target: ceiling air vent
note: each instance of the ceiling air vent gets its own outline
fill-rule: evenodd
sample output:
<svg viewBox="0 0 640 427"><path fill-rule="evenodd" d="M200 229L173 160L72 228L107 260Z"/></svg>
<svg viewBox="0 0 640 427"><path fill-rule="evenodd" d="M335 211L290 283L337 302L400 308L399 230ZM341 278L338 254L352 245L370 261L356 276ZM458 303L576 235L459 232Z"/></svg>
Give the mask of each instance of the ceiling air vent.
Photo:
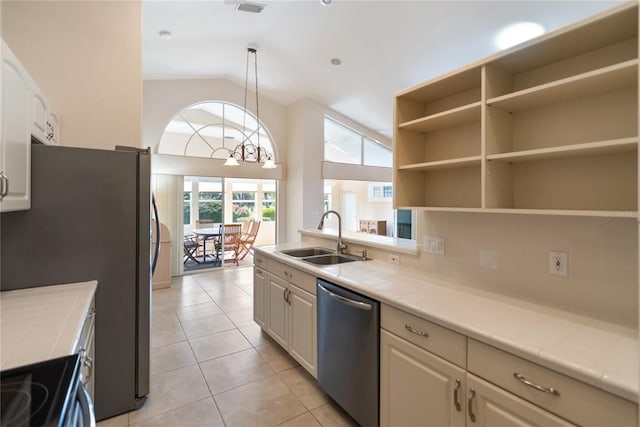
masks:
<svg viewBox="0 0 640 427"><path fill-rule="evenodd" d="M264 9L265 5L263 4L254 3L246 2L240 2L237 7L236 10L244 12L259 13Z"/></svg>

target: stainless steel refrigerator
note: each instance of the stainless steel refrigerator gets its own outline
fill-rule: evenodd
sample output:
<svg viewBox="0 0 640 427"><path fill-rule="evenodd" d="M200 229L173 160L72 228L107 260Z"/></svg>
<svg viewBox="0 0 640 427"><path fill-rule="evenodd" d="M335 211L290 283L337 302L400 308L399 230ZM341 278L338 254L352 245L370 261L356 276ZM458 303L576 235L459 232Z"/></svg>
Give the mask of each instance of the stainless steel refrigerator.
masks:
<svg viewBox="0 0 640 427"><path fill-rule="evenodd" d="M31 183L31 210L0 214L1 254L0 291L98 279L96 298L95 385L94 399L96 416L99 420L140 408L149 392L150 310L151 288L151 231L150 152L136 149L102 150L49 146L34 143L32 148Z"/></svg>

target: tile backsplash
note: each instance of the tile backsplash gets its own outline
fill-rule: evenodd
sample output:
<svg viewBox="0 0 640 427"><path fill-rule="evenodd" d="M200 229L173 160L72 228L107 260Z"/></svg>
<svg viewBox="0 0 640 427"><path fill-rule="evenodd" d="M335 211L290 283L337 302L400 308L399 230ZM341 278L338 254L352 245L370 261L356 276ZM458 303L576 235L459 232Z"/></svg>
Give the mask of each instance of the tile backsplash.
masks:
<svg viewBox="0 0 640 427"><path fill-rule="evenodd" d="M636 219L507 214L445 212L425 212L418 214L418 255L400 254L400 265L414 268L452 280L464 285L556 308L632 328L638 327L638 225ZM550 251L567 253L568 257L568 276L549 275L549 255ZM445 256L426 253L423 247L424 236L444 238ZM384 261L392 251L368 247L368 256ZM335 240L307 239L303 237L303 242L333 247ZM347 251L356 253L365 247L351 243Z"/></svg>
<svg viewBox="0 0 640 427"><path fill-rule="evenodd" d="M620 218L608 218L441 212L427 212L419 216L420 246L424 235L445 239L445 256L422 253L417 258L419 268L460 281L468 285L509 296L547 305L630 327L636 327L638 314L638 227L636 219ZM549 255L551 251L568 253L568 276L549 275Z"/></svg>

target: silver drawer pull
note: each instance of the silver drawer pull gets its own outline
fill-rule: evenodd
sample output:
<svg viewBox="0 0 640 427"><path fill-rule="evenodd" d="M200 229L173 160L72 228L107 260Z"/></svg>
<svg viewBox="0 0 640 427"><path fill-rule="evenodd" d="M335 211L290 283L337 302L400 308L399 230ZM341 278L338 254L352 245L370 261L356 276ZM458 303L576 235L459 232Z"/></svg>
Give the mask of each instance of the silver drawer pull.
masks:
<svg viewBox="0 0 640 427"><path fill-rule="evenodd" d="M469 418L472 423L475 423L476 419L476 417L473 411L473 401L475 397L475 388L471 387L468 394L468 414Z"/></svg>
<svg viewBox="0 0 640 427"><path fill-rule="evenodd" d="M557 396L561 395L558 390L552 387L547 387L541 386L532 382L526 378L520 373L514 372L513 376L519 381L524 384L539 391Z"/></svg>
<svg viewBox="0 0 640 427"><path fill-rule="evenodd" d="M428 338L429 336L429 334L427 332L414 329L411 325L407 324L405 324L405 329L414 334L424 337Z"/></svg>
<svg viewBox="0 0 640 427"><path fill-rule="evenodd" d="M461 412L461 405L459 401L458 393L461 385L461 380L456 378L455 382L454 391L453 399L454 397L454 403L455 407L458 412Z"/></svg>
<svg viewBox="0 0 640 427"><path fill-rule="evenodd" d="M294 275L288 271L285 270L284 273L287 277L291 277Z"/></svg>

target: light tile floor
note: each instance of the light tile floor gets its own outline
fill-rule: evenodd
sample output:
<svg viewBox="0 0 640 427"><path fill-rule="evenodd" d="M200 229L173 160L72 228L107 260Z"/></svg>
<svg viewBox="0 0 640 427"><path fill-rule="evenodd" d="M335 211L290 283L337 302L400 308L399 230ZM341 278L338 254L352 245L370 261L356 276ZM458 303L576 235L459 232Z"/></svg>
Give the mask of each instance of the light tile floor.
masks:
<svg viewBox="0 0 640 427"><path fill-rule="evenodd" d="M259 328L252 320L252 267L226 267L221 269L173 278L171 288L152 291L152 312L151 394L142 409L97 423L99 427L146 426L327 426L356 425L353 420L328 398L318 387L315 380Z"/></svg>

